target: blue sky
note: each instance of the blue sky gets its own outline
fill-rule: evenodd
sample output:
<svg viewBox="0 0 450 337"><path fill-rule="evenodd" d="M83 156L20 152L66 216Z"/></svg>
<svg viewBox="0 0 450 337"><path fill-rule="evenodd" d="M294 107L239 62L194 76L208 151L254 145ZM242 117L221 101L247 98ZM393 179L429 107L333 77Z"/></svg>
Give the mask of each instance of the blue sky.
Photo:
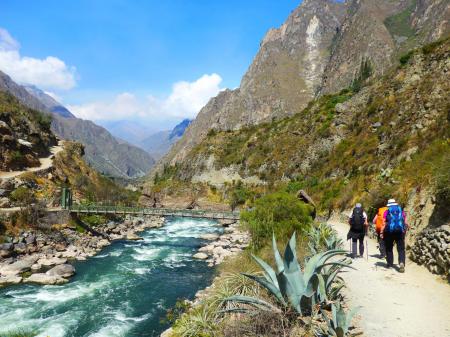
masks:
<svg viewBox="0 0 450 337"><path fill-rule="evenodd" d="M187 115L192 118L194 107L188 112L183 111L183 104L170 106L165 103L176 90L176 85L181 83L176 99L185 94L191 96L200 91L200 96L215 94L219 89L236 87L258 49L260 41L269 28L280 26L295 7L299 5L300 0L249 0L245 1L181 0L166 1L122 0L42 0L38 1L12 0L2 0L0 7L2 14L0 26L6 33L0 34L0 38L8 40L7 34L17 43L10 43L2 49L9 51L14 50L18 53L0 64L4 71L20 82L31 82L54 94L83 118L108 119L108 109L117 109L131 102L136 106L129 110L129 119L148 120L154 118L164 120L164 114L168 124ZM32 68L34 59L41 60L34 68L43 67L47 71L54 71L55 75L23 73L28 65ZM127 107L124 113L116 111L110 114L112 119L127 119ZM145 110L147 104L155 104L151 113ZM206 97L201 97L193 106L197 106ZM54 60L47 61L49 56L56 58L61 64ZM168 111L182 105L179 111Z"/></svg>

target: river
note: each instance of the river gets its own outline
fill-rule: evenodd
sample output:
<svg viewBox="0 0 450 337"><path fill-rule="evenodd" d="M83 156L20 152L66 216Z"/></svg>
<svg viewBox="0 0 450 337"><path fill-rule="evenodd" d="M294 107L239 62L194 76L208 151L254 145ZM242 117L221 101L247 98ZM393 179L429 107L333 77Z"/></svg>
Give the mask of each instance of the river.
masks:
<svg viewBox="0 0 450 337"><path fill-rule="evenodd" d="M191 257L203 242L198 236L207 233L219 233L221 229L212 220L184 218L168 218L162 228L149 230L141 234L143 241L129 242L117 242L101 251L98 255L85 261L74 263L77 273L67 284L60 286L21 285L0 289L0 333L13 330L35 331L41 337L97 336L157 336L168 326L159 322L165 315L166 310L175 304L178 298L192 298L196 292L210 284L215 270L208 268L204 261L197 261Z"/></svg>

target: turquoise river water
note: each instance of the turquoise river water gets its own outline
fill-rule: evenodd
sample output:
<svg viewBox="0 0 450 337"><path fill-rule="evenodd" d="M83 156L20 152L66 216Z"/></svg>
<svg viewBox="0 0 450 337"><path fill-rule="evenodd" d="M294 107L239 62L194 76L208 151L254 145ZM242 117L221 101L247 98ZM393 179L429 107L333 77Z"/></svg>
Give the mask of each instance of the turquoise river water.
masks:
<svg viewBox="0 0 450 337"><path fill-rule="evenodd" d="M145 240L136 242L117 242L103 250L96 256L85 261L74 263L77 273L67 284L60 286L21 285L0 289L0 333L13 330L33 330L43 337L114 336L157 336L167 327L160 322L167 309L174 305L178 298L192 298L197 291L205 287L211 282L215 270L207 267L205 262L194 260L192 256L203 242L198 236L205 233L217 233L221 230L212 220L184 218L167 218L164 227L147 231L140 234Z"/></svg>

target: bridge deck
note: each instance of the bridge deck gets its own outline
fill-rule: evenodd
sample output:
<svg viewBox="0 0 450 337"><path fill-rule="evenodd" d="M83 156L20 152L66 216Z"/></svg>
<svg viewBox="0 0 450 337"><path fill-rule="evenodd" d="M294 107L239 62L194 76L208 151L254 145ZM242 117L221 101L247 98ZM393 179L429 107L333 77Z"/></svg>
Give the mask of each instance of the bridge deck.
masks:
<svg viewBox="0 0 450 337"><path fill-rule="evenodd" d="M74 205L67 209L72 213L91 214L109 214L132 215L143 215L141 216L149 215L170 216L189 217L232 220L239 220L239 212L236 211L232 212L228 212L208 210L171 209L163 208L143 208L135 207L113 206L96 206Z"/></svg>

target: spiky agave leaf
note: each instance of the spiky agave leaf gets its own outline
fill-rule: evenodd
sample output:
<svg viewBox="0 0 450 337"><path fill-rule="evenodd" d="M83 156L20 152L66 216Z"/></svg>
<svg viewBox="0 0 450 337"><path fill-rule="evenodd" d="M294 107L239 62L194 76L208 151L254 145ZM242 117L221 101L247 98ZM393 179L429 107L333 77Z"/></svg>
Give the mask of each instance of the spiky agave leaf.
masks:
<svg viewBox="0 0 450 337"><path fill-rule="evenodd" d="M226 301L230 301L251 306L261 310L277 312L281 312L281 310L280 309L265 301L254 297L246 296L232 296L228 298L227 297ZM225 311L229 312L229 309L225 310Z"/></svg>
<svg viewBox="0 0 450 337"><path fill-rule="evenodd" d="M287 296L292 305L297 311L301 313L300 301L305 292L306 287L300 265L299 265L296 253L296 236L295 231L294 233L286 246L285 250L283 264L284 262L284 271L279 275L278 279L283 281Z"/></svg>
<svg viewBox="0 0 450 337"><path fill-rule="evenodd" d="M284 266L283 259L282 259L277 247L276 239L274 233L273 234L272 241L272 245L275 261L277 268L278 273L279 273L283 272L284 268Z"/></svg>
<svg viewBox="0 0 450 337"><path fill-rule="evenodd" d="M255 281L268 291L271 294L283 305L285 306L286 302L280 289L275 285L266 279L262 277L255 275L245 273L241 274ZM278 286L278 281L277 284Z"/></svg>
<svg viewBox="0 0 450 337"><path fill-rule="evenodd" d="M278 282L275 271L274 272L273 268L264 261L256 256L252 254L252 258L257 262L264 271L264 276L268 282L270 282L277 288L279 288Z"/></svg>

